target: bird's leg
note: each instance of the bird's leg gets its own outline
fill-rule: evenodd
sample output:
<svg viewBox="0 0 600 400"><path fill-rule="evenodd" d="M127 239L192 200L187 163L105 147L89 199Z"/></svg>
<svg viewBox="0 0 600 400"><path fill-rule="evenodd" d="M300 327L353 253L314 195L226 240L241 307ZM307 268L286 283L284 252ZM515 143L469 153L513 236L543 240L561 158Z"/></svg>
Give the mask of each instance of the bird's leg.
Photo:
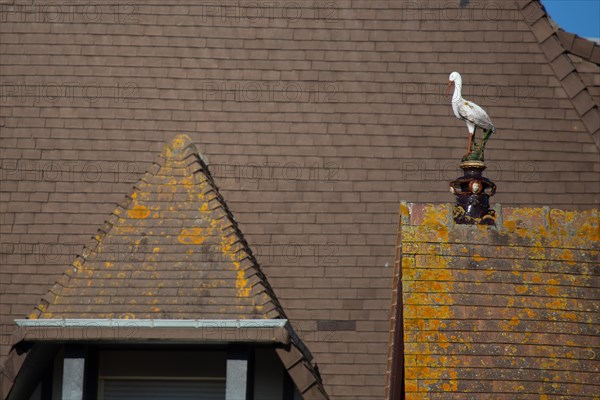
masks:
<svg viewBox="0 0 600 400"><path fill-rule="evenodd" d="M465 157L468 157L471 152L472 139L473 135L474 134L470 134L469 137L468 141L467 150Z"/></svg>

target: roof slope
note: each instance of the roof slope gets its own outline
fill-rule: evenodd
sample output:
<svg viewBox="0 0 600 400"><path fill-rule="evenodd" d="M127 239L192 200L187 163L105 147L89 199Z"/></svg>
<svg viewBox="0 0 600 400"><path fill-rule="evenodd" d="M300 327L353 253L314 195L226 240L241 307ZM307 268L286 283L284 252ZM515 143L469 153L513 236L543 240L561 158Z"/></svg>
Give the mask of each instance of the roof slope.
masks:
<svg viewBox="0 0 600 400"><path fill-rule="evenodd" d="M498 227L480 227L453 224L451 205L402 204L398 265L402 290L400 314L403 342L394 343L395 351L404 351L404 367L393 378L398 386L404 376L406 399L487 399L492 392L495 399L567 397L571 399L589 399L598 397L598 384L600 340L597 329L600 322L599 288L600 266L600 214L598 210L572 212L554 209L497 207Z"/></svg>
<svg viewBox="0 0 600 400"><path fill-rule="evenodd" d="M29 318L88 318L199 319L287 318L220 193L205 163L187 135L179 135L166 145L158 161L135 187L134 192L119 205L94 238L94 244L85 248L82 256L78 257Z"/></svg>
<svg viewBox="0 0 600 400"><path fill-rule="evenodd" d="M586 81L569 56L568 53L574 54L596 64L600 64L600 46L593 42L564 32L560 29L554 29L554 23L548 16L542 4L537 0L516 0L521 7L525 22L530 25L533 32L557 77L588 131L591 135L598 149L600 149L600 107L593 97L596 84L592 85L592 90L588 89Z"/></svg>

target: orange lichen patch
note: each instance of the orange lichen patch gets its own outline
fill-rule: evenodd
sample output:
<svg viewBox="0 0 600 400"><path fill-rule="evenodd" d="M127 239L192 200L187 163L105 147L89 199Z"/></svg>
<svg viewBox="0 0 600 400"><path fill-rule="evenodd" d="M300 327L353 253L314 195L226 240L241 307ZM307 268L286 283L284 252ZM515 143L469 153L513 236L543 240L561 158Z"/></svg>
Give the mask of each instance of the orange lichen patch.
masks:
<svg viewBox="0 0 600 400"><path fill-rule="evenodd" d="M182 228L178 236L178 241L183 244L189 245L193 244L198 245L203 243L207 238L203 229L199 227L194 228Z"/></svg>
<svg viewBox="0 0 600 400"><path fill-rule="evenodd" d="M132 209L128 210L127 213L130 218L137 219L143 219L148 217L150 213L150 210L146 207L142 205L135 205Z"/></svg>
<svg viewBox="0 0 600 400"><path fill-rule="evenodd" d="M436 207L432 205L427 205L424 214L423 225L421 226L428 228L432 231L436 233L439 238L441 242L448 242L449 229L446 222L448 217L447 210L442 207Z"/></svg>
<svg viewBox="0 0 600 400"><path fill-rule="evenodd" d="M597 252L600 231L597 210L581 212L554 212L547 209L509 209L501 214L503 223L499 228L453 226L444 215L448 207L415 205L411 207L404 205L401 209L401 262L404 327L404 343L406 398L428 398L458 391L459 376L474 364L479 368L485 367L471 353L493 357L508 368L538 368L540 382L556 382L556 388L564 389L567 383L574 394L581 388L573 384L585 383L589 391L588 378L570 374L571 367L582 368L578 360L588 360L587 354L597 354L597 348L588 347L589 338L576 339L578 334L587 335L576 323L593 324L595 320L589 300L577 301L588 289L596 286L597 272L593 265ZM500 375L493 378L495 390L517 393L530 390L523 382L507 381ZM500 346L502 354L486 354L491 345ZM468 388L473 376L469 373L460 390ZM560 348L557 343L570 343L571 350ZM485 269L473 265L485 260ZM553 360L542 365L541 356ZM564 363L567 359L569 367L560 366L557 360ZM448 229L439 228L444 223Z"/></svg>
<svg viewBox="0 0 600 400"><path fill-rule="evenodd" d="M221 238L221 251L230 258L233 263L235 271L237 271L236 276L236 281L235 283L237 296L241 298L249 297L251 289L248 285L248 281L245 276L245 272L241 268L241 264L237 259L237 255L235 247L237 243L236 237L232 236L227 236L223 235Z"/></svg>
<svg viewBox="0 0 600 400"><path fill-rule="evenodd" d="M75 260L72 265L77 269L82 269L83 265L80 260L79 258Z"/></svg>
<svg viewBox="0 0 600 400"><path fill-rule="evenodd" d="M506 220L508 221L504 221L503 226L508 230L513 231L517 229L517 225L516 221L512 220Z"/></svg>
<svg viewBox="0 0 600 400"><path fill-rule="evenodd" d="M418 387L417 380L415 379L406 379L405 384L405 389L407 393L407 399L416 399L415 395L416 393L414 392L418 392ZM405 372L408 374L408 371Z"/></svg>
<svg viewBox="0 0 600 400"><path fill-rule="evenodd" d="M406 203L402 203L400 206L400 215L403 217L407 217L410 215L410 211L408 206Z"/></svg>
<svg viewBox="0 0 600 400"><path fill-rule="evenodd" d="M250 293L250 289L247 285L249 281L245 278L245 274L243 270L239 270L237 273L236 282L237 295L240 297L248 297Z"/></svg>
<svg viewBox="0 0 600 400"><path fill-rule="evenodd" d="M600 218L596 216L588 218L586 222L581 226L577 232L577 236L585 240L588 240L596 243L600 243Z"/></svg>
<svg viewBox="0 0 600 400"><path fill-rule="evenodd" d="M126 226L118 225L114 227L113 228L113 232L117 234L124 235L129 235L137 233L137 228L132 226Z"/></svg>
<svg viewBox="0 0 600 400"><path fill-rule="evenodd" d="M402 260L402 271L404 306L403 310L404 320L405 358L412 358L415 362L405 364L406 377L416 377L414 381L406 379L406 399L428 399L430 391L439 390L445 386L451 390L457 383L446 381L456 375L452 370L460 361L453 353L453 343L458 341L451 339L441 330L447 326L446 321L454 319L453 305L454 301L453 297L455 276L449 266L450 257L439 257L441 246L449 240L450 231L447 225L447 211L444 207L426 206L421 226L413 230L411 239L421 244L406 250L414 252L425 252L425 257L404 252ZM443 359L431 354L442 351L446 354ZM434 237L438 244L427 246Z"/></svg>
<svg viewBox="0 0 600 400"><path fill-rule="evenodd" d="M477 262L481 262L487 260L487 258L482 256L478 254L474 254L472 257L473 260Z"/></svg>
<svg viewBox="0 0 600 400"><path fill-rule="evenodd" d="M527 292L528 291L528 287L526 286L517 286L516 288L515 286L515 291L520 294L523 294Z"/></svg>
<svg viewBox="0 0 600 400"><path fill-rule="evenodd" d="M553 299L553 300L546 303L546 307L549 309L559 310L563 310L567 308L567 303L566 299L556 298Z"/></svg>
<svg viewBox="0 0 600 400"><path fill-rule="evenodd" d="M568 249L563 250L559 256L559 259L562 260L566 261L570 264L573 265L575 264L574 260L574 256L572 251Z"/></svg>
<svg viewBox="0 0 600 400"><path fill-rule="evenodd" d="M550 296L551 296L555 297L559 295L559 291L558 287L554 286L546 286L545 289L546 293Z"/></svg>
<svg viewBox="0 0 600 400"><path fill-rule="evenodd" d="M446 350L450 345L449 341L446 335L442 334L438 334L438 345L445 350Z"/></svg>

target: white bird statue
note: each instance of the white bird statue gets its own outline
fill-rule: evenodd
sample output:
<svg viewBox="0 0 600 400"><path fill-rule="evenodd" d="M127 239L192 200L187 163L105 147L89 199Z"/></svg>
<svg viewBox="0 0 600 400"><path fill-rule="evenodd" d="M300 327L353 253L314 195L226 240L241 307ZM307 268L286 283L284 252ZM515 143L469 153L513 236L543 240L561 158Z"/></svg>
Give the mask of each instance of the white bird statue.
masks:
<svg viewBox="0 0 600 400"><path fill-rule="evenodd" d="M462 80L461 75L457 72L452 72L449 77L449 81L446 92L447 96L453 83L455 87L452 99L452 106L454 113L457 118L465 121L470 135L468 143L467 152L465 158L466 160L472 151L472 147L475 131L478 126L484 130L483 144L480 148L480 153L481 161L483 161L483 149L491 134L495 132L495 128L487 113L481 107L474 103L463 99L461 94L462 84Z"/></svg>

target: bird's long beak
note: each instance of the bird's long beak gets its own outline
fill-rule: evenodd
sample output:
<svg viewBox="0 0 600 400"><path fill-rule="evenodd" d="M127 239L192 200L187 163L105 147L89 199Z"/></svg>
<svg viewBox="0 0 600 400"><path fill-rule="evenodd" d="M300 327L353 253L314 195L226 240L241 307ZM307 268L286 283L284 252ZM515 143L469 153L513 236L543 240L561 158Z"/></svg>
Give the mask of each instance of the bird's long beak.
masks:
<svg viewBox="0 0 600 400"><path fill-rule="evenodd" d="M453 84L453 82L451 81L449 81L447 86L445 95L448 96L450 92L451 88Z"/></svg>

